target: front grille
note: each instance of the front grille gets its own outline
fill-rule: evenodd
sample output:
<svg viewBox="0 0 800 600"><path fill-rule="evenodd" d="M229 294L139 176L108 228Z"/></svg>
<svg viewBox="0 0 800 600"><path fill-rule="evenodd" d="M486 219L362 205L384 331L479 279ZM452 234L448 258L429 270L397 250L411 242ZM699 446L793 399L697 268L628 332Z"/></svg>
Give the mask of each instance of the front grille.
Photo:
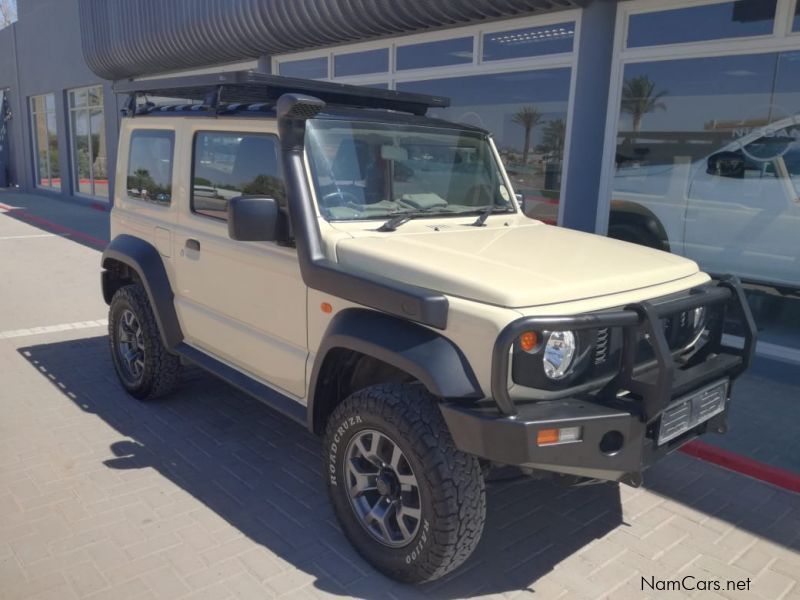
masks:
<svg viewBox="0 0 800 600"><path fill-rule="evenodd" d="M595 365L599 365L604 363L607 361L609 352L609 328L598 329L594 360Z"/></svg>

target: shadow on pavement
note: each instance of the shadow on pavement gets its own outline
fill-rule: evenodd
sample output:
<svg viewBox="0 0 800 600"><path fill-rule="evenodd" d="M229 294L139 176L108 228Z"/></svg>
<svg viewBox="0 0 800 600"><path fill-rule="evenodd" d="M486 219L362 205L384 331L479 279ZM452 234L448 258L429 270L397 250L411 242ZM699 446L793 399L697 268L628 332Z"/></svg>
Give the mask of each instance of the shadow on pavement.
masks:
<svg viewBox="0 0 800 600"><path fill-rule="evenodd" d="M467 564L442 580L413 589L380 576L353 551L338 528L322 482L319 441L305 429L205 373L189 368L178 391L162 401L142 403L126 395L117 383L104 336L20 348L19 352L71 401L88 413L95 414L128 439L112 444L106 466L113 469L141 469L149 466L189 493L258 544L316 578L315 586L331 593L346 593L364 597L391 594L404 597L423 595L451 598L519 590L532 584L562 560L622 524L618 486L609 484L567 489L551 483L523 479L488 485L488 517L483 540Z"/></svg>

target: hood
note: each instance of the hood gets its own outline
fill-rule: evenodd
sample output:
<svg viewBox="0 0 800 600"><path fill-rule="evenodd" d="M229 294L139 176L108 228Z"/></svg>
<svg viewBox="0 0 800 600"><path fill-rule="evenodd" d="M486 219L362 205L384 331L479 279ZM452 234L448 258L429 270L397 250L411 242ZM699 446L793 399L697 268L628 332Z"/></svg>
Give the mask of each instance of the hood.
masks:
<svg viewBox="0 0 800 600"><path fill-rule="evenodd" d="M698 267L693 261L661 251L600 236L537 223L507 227L500 226L479 228L466 226L444 227L439 231L378 233L339 240L336 246L337 258L340 264L475 301L511 308L517 308L573 301L620 293L674 281L698 273Z"/></svg>

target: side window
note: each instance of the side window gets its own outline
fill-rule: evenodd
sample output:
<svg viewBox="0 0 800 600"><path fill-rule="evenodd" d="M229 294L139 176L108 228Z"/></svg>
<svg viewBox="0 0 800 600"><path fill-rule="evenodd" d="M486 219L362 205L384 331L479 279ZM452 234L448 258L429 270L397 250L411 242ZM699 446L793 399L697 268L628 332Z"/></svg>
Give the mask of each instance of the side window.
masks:
<svg viewBox="0 0 800 600"><path fill-rule="evenodd" d="M171 204L173 152L174 146L174 132L166 130L134 130L131 137L128 160L127 191L129 198L166 206Z"/></svg>
<svg viewBox="0 0 800 600"><path fill-rule="evenodd" d="M274 198L280 206L285 207L285 193L279 160L277 138L273 135L229 132L197 132L194 140L191 208L194 213L222 220L227 220L227 204L230 199L239 196L257 196Z"/></svg>

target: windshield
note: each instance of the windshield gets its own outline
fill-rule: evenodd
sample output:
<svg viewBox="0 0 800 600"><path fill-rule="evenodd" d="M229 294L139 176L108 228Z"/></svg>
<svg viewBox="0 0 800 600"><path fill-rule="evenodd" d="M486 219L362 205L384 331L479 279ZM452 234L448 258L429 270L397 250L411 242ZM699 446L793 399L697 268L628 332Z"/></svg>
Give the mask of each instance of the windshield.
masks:
<svg viewBox="0 0 800 600"><path fill-rule="evenodd" d="M308 123L306 146L320 210L325 219L334 221L349 220L383 219L403 214L457 215L481 212L490 209L500 212L512 212L511 192L506 186L489 143L484 136L476 133L440 128L320 119Z"/></svg>

